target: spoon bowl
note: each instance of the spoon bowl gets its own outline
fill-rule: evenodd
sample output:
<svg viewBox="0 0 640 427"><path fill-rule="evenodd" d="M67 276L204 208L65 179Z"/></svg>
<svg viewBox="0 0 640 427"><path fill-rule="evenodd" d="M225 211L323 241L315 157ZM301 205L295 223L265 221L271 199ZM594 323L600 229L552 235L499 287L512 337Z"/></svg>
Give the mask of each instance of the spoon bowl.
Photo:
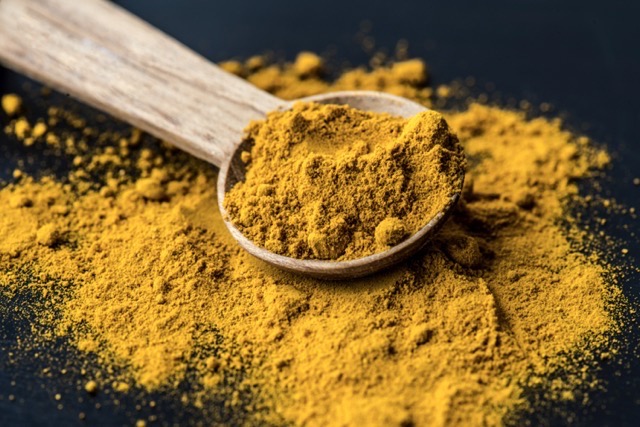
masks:
<svg viewBox="0 0 640 427"><path fill-rule="evenodd" d="M241 158L241 152L252 150L252 142L245 139L241 141L232 155L222 165L219 173L217 185L218 205L224 221L231 234L243 248L256 257L274 266L287 271L326 280L352 279L368 275L390 267L406 259L424 247L446 221L460 197L462 186L450 199L444 209L428 221L422 228L405 240L385 251L353 260L337 261L298 259L277 254L257 245L243 234L229 219L224 206L224 197L237 183L245 180L246 164ZM343 91L312 96L300 99L297 101L345 105L365 111L390 114L408 118L428 109L426 107L402 97L374 91ZM285 109L289 108L295 100L281 107Z"/></svg>

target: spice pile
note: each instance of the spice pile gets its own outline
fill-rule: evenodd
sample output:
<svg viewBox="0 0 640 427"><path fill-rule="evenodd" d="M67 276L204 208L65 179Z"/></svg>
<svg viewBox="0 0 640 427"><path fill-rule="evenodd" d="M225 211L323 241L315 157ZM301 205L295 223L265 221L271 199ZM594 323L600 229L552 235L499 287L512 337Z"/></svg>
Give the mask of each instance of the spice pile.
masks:
<svg viewBox="0 0 640 427"><path fill-rule="evenodd" d="M389 249L416 232L451 204L451 198L461 191L465 161L462 148L441 115L433 111L426 111L408 119L361 111L345 106L296 103L290 111L270 113L265 121L257 121L248 126L246 138L253 143L251 150L243 153L247 169L246 180L237 184L225 195L224 204L231 221L252 241L272 252L297 258L344 260L359 258Z"/></svg>
<svg viewBox="0 0 640 427"><path fill-rule="evenodd" d="M607 264L582 244L590 233L579 229L566 211L567 203L578 195L574 179L586 177L609 161L607 154L564 129L558 120L528 119L521 113L477 104L444 115L470 159L462 201L443 229L423 252L390 272L351 282L326 282L298 277L269 267L241 250L227 232L216 208L215 169L133 130L121 130L110 120L93 124L63 109L52 107L44 118L28 114L28 101L21 107L6 97L5 131L18 143L33 145L33 153L46 149L70 168L62 177L31 177L15 169L13 181L0 188L0 292L17 301L26 290L50 303L37 314L34 336L22 343L24 347L63 337L83 352L97 356L103 369L95 376L93 392L127 393L131 386L171 394L188 406L199 408L211 424L221 420L215 415L228 410L234 422L306 425L494 425L513 421L518 412L532 407L525 397L527 388L545 388L549 400L588 400L588 392L599 385L592 369L599 359L615 355L616 311L624 305ZM321 78L322 61L305 53L293 64L266 66L261 61L227 62L223 67L282 97L296 97L337 89L384 89L428 104L432 90L424 87L426 67L417 59L371 70L345 72L334 84ZM177 387L187 378L191 385L186 391Z"/></svg>

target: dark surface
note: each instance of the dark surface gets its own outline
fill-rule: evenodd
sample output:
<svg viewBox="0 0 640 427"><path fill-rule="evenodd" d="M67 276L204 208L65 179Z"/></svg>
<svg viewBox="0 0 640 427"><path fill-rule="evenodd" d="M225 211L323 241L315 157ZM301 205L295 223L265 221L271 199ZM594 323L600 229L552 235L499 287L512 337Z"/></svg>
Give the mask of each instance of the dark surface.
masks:
<svg viewBox="0 0 640 427"><path fill-rule="evenodd" d="M507 101L527 99L535 103L548 102L566 117L569 125L607 146L614 156L614 164L603 190L624 205L640 207L640 187L633 187L632 178L640 175L640 50L637 45L640 40L640 3L627 1L557 1L509 0L441 2L407 1L396 2L327 0L311 2L285 0L235 2L144 0L118 2L214 61L272 51L276 56L291 59L300 49L331 53L336 62L366 63L370 57L354 39L365 19L373 24L369 35L375 39L376 47L391 52L399 38L408 40L411 55L425 58L431 67L434 84L446 83L454 79L475 76L480 87L492 82L500 98ZM9 364L10 355L4 351L0 355L0 425L58 425L79 423L78 412L86 412L88 425L124 425L156 413L163 424L198 420L198 412L186 413L167 396L145 396L134 391L130 397L116 405L107 397L98 399L104 405L98 411L95 401L73 387L81 376L77 367L69 366L67 374L48 377L39 374L46 365L33 354L21 356L30 363ZM640 363L635 353L637 338L635 323L632 318L628 339L629 349L623 363L603 367L602 375L608 382L608 391L596 392L588 405L567 404L564 408L544 407L528 419L535 424L620 425L636 425L640 416ZM25 333L29 321L7 313L12 307L0 301L0 349L5 348ZM636 264L640 247L634 233L640 233L637 220L627 218L610 221L608 231L623 240ZM0 68L0 93L22 90L23 78ZM6 177L21 156L21 152L0 150L0 177ZM640 296L638 276L630 275L623 284L625 293L633 298ZM55 352L63 361L68 348L61 342ZM66 390L60 402L53 399L57 390ZM152 398L160 403L155 409L146 404ZM8 394L14 394L15 401L8 401ZM0 144L7 138L0 134Z"/></svg>

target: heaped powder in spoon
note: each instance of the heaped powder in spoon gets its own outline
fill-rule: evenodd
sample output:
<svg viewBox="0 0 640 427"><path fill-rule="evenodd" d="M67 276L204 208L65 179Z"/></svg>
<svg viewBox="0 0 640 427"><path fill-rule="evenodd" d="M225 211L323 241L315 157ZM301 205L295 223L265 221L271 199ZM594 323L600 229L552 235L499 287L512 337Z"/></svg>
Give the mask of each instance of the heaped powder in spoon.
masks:
<svg viewBox="0 0 640 427"><path fill-rule="evenodd" d="M440 113L427 110L407 120L386 114L366 112L346 106L296 103L290 111L270 113L266 120L253 122L246 130L247 136L253 143L252 149L243 156L247 163L246 180L235 185L225 197L225 207L232 222L252 241L270 251L295 258L312 259L350 260L386 250L415 233L449 205L453 196L461 191L465 163L464 150Z"/></svg>

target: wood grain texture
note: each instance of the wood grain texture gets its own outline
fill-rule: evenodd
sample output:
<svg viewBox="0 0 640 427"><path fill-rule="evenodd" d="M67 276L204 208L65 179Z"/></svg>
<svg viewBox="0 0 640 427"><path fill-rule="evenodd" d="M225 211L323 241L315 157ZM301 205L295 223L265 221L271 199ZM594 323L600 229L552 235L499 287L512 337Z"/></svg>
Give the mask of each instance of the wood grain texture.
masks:
<svg viewBox="0 0 640 427"><path fill-rule="evenodd" d="M263 117L265 113L285 105L281 100L224 71L160 31L112 3L100 0L0 0L0 59L5 65L130 123L200 158L219 166L229 157L241 138L243 129L251 120Z"/></svg>

